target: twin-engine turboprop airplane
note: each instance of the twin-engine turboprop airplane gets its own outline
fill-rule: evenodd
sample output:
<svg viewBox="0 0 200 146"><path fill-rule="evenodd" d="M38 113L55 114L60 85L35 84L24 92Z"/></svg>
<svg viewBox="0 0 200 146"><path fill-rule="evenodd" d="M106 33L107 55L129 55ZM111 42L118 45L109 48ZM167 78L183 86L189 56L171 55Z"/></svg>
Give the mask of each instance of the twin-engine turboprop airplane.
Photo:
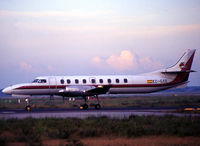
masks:
<svg viewBox="0 0 200 146"><path fill-rule="evenodd" d="M138 75L118 75L96 76L46 76L38 77L31 83L13 85L6 88L2 91L3 93L21 96L24 95L30 96L35 95L57 95L65 97L76 97L80 96L84 98L86 102L79 107L83 109L88 109L87 101L87 96L92 96L96 97L98 102L95 106L96 110L101 108L98 98L98 95L103 94L122 94L145 93L149 93L163 90L179 86L186 85L188 82L188 78L190 73L195 71L190 70L192 65L193 59L196 50L190 50L188 49L174 66L164 69L149 73ZM26 107L26 110L30 110L30 106L29 103Z"/></svg>

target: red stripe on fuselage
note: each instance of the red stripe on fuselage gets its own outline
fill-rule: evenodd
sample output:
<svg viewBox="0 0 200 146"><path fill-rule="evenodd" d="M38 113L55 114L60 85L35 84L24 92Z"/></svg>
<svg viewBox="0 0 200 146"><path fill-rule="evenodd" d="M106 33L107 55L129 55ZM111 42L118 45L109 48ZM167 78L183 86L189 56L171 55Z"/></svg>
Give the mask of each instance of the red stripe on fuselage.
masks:
<svg viewBox="0 0 200 146"><path fill-rule="evenodd" d="M171 85L171 83L161 84L153 84L149 83L151 84L111 84L111 87L114 88L124 88L139 87L158 87ZM22 86L15 89L63 89L71 85L61 85L55 86L57 85L53 85L49 86ZM85 85L88 86L93 86L97 87L100 85Z"/></svg>
<svg viewBox="0 0 200 146"><path fill-rule="evenodd" d="M47 85L43 86L22 86L15 89L62 89L66 87L66 85L53 85L49 86L48 84L48 86Z"/></svg>

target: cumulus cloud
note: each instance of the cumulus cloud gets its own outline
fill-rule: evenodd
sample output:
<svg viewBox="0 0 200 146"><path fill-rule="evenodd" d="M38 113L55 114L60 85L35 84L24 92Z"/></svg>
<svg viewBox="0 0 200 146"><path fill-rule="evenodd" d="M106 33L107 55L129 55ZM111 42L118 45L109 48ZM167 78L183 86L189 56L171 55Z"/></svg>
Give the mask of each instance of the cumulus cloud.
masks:
<svg viewBox="0 0 200 146"><path fill-rule="evenodd" d="M98 56L97 56L93 58L92 59L92 64L94 65L101 66L103 64L103 60Z"/></svg>
<svg viewBox="0 0 200 146"><path fill-rule="evenodd" d="M160 68L164 66L161 62L155 60L148 56L149 57L140 58L139 62L140 60L140 65L147 68L156 69Z"/></svg>
<svg viewBox="0 0 200 146"><path fill-rule="evenodd" d="M123 52L122 50L119 56L115 55L111 55L106 61L107 64L116 69L123 70L131 70L133 68L137 67L137 63L136 59L134 55L131 51L127 50L123 50Z"/></svg>
<svg viewBox="0 0 200 146"><path fill-rule="evenodd" d="M139 71L145 71L149 70L158 69L164 66L163 65L161 62L151 58L152 57L146 56L148 57L139 57L135 54L129 50L122 50L119 55L114 54L110 56L106 59L104 60L100 58L102 57L97 56L92 59L92 64L97 67L102 67L109 66L109 67L119 71L129 71L127 70L135 71L136 69Z"/></svg>

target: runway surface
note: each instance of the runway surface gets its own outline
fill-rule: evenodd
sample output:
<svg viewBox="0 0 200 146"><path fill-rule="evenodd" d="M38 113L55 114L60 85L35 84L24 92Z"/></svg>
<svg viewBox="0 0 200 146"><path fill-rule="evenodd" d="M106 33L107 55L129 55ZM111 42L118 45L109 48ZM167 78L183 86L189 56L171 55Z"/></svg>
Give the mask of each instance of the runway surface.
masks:
<svg viewBox="0 0 200 146"><path fill-rule="evenodd" d="M167 108L104 108L99 110L91 109L87 110L73 109L59 109L61 108L55 109L32 109L31 112L28 112L23 109L0 109L0 119L5 119L18 118L16 119L33 118L80 118L82 119L90 117L97 117L106 116L110 118L117 118L121 119L123 118L127 118L132 115L141 116L148 116L152 115L157 116L163 116L167 115L174 116L196 116L200 117L200 114L195 113L177 113L177 107L169 107Z"/></svg>

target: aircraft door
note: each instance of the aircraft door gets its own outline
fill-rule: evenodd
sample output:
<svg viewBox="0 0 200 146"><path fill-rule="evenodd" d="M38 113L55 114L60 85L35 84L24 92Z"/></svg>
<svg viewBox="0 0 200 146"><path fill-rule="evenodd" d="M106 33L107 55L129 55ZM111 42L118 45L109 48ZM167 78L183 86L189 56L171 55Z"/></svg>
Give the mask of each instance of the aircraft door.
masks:
<svg viewBox="0 0 200 146"><path fill-rule="evenodd" d="M54 77L49 77L49 85L50 93L53 93L55 89L56 91L57 87L56 78Z"/></svg>
<svg viewBox="0 0 200 146"><path fill-rule="evenodd" d="M95 84L96 84L96 78L94 77L90 77L89 79L90 83Z"/></svg>

